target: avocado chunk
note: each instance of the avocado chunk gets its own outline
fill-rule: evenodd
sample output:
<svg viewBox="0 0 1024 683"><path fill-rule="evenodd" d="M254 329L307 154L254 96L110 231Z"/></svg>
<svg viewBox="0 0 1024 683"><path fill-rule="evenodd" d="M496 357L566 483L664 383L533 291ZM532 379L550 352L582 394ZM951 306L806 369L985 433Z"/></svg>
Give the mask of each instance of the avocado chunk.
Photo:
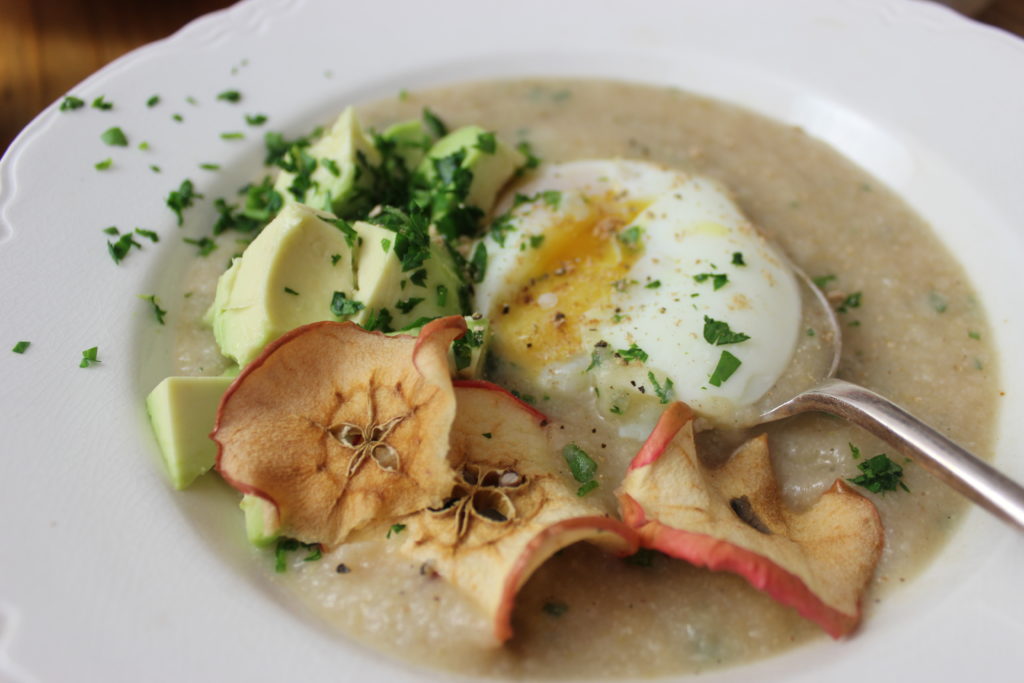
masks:
<svg viewBox="0 0 1024 683"><path fill-rule="evenodd" d="M171 482L176 489L184 489L214 465L218 445L207 437L214 427L216 414L221 397L234 379L222 376L217 377L168 377L155 387L146 399L147 412Z"/></svg>
<svg viewBox="0 0 1024 683"><path fill-rule="evenodd" d="M384 130L382 136L386 143L393 143L395 153L402 158L406 168L411 173L419 165L427 151L435 141L433 137L425 131L421 121L415 119L396 123Z"/></svg>
<svg viewBox="0 0 1024 683"><path fill-rule="evenodd" d="M429 244L429 255L419 267L404 271L395 247L397 235L394 231L365 221L352 224L362 239L357 265L357 289L359 298L365 305L364 311L354 320L365 327L387 331L400 329L422 318L429 318L462 313L458 294L462 284L453 260L442 243Z"/></svg>
<svg viewBox="0 0 1024 683"><path fill-rule="evenodd" d="M214 302L207 316L223 354L244 366L259 354L266 344L292 329L312 322L350 317L333 315L332 298L334 292L341 292L352 300L356 284L353 269L356 257L358 234L345 223L341 228L329 222L333 217L323 215L304 205L294 204L285 207L220 278Z"/></svg>
<svg viewBox="0 0 1024 683"><path fill-rule="evenodd" d="M252 494L244 494L239 506L244 513L247 536L250 543L258 547L265 547L276 541L280 534L280 525L278 512L276 506L268 500Z"/></svg>
<svg viewBox="0 0 1024 683"><path fill-rule="evenodd" d="M483 364L489 347L490 337L490 324L487 318L472 316L465 316L467 331L463 337L454 341L448 353L449 366L454 377L461 379L480 379L483 375ZM426 320L400 330L399 333L417 336L422 327L430 320Z"/></svg>
<svg viewBox="0 0 1024 683"><path fill-rule="evenodd" d="M419 186L427 188L444 187L448 200L438 202L435 195L432 211L432 219L442 233L451 239L463 234L472 234L481 218L489 213L501 188L505 185L525 159L519 152L503 143L493 134L478 126L466 126L453 131L434 144L417 168L416 181ZM466 207L474 225L466 226L467 219L455 216L467 213Z"/></svg>
<svg viewBox="0 0 1024 683"><path fill-rule="evenodd" d="M325 136L308 148L308 161L299 172L281 171L275 183L275 189L282 197L285 204L302 203L343 216L351 216L370 207L371 201L367 195L372 186L373 176L368 169L380 164L382 157L371 139L364 131L352 106L344 110Z"/></svg>

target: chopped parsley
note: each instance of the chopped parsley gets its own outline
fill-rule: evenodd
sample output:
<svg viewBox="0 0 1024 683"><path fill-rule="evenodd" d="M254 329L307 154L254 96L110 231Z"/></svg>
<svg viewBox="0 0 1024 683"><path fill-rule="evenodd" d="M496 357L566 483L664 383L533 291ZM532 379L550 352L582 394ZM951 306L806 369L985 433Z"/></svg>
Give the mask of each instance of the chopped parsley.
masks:
<svg viewBox="0 0 1024 683"><path fill-rule="evenodd" d="M909 492L909 488L902 482L903 471L902 467L890 459L886 454L882 453L858 464L858 469L863 473L855 478L847 479L852 483L865 488L874 493L883 493L889 491L895 491L897 487Z"/></svg>
<svg viewBox="0 0 1024 683"><path fill-rule="evenodd" d="M715 320L705 315L704 320L703 336L706 342L713 345L723 345L740 343L751 338L747 335L740 332L733 332L728 323Z"/></svg>
<svg viewBox="0 0 1024 683"><path fill-rule="evenodd" d="M161 168L159 166L155 165L150 165L149 167L151 171L155 173L159 173L161 172Z"/></svg>
<svg viewBox="0 0 1024 683"><path fill-rule="evenodd" d="M319 164L328 170L330 174L336 177L340 177L341 171L336 161L327 157L319 159Z"/></svg>
<svg viewBox="0 0 1024 683"><path fill-rule="evenodd" d="M147 99L146 104L147 107L151 108L159 104L160 100L160 95L153 95Z"/></svg>
<svg viewBox="0 0 1024 683"><path fill-rule="evenodd" d="M427 274L426 269L419 269L410 275L409 279L414 285L422 287L426 286L425 282Z"/></svg>
<svg viewBox="0 0 1024 683"><path fill-rule="evenodd" d="M96 170L106 170L112 167L113 163L113 159L109 157L93 165Z"/></svg>
<svg viewBox="0 0 1024 683"><path fill-rule="evenodd" d="M418 297L410 297L410 298L396 302L395 307L404 314L410 313L416 306L424 300L424 298Z"/></svg>
<svg viewBox="0 0 1024 683"><path fill-rule="evenodd" d="M570 609L566 603L559 601L549 600L543 604L542 608L545 613L553 617L561 617Z"/></svg>
<svg viewBox="0 0 1024 683"><path fill-rule="evenodd" d="M180 185L178 189L170 192L165 201L167 206L174 212L177 217L177 223L180 227L183 223L183 210L193 205L194 199L203 197L202 195L194 192L194 187L190 179L185 179Z"/></svg>
<svg viewBox="0 0 1024 683"><path fill-rule="evenodd" d="M104 229L103 230L104 233L109 235L116 236L120 234L119 229L115 226L111 226Z"/></svg>
<svg viewBox="0 0 1024 683"><path fill-rule="evenodd" d="M214 240L205 236L199 239L189 238L183 238L183 242L196 246L198 249L198 255L204 257L216 250L218 246Z"/></svg>
<svg viewBox="0 0 1024 683"><path fill-rule="evenodd" d="M702 283L711 280L713 284L713 290L717 291L728 283L728 275L723 273L701 273L692 277L698 283Z"/></svg>
<svg viewBox="0 0 1024 683"><path fill-rule="evenodd" d="M728 380L741 365L741 361L729 352L725 350L723 350L717 365L709 379L709 383L716 387L720 387L722 383Z"/></svg>
<svg viewBox="0 0 1024 683"><path fill-rule="evenodd" d="M84 106L85 104L84 100L74 96L68 95L62 101L59 108L60 111L71 111L76 110Z"/></svg>
<svg viewBox="0 0 1024 683"><path fill-rule="evenodd" d="M125 258L132 247L141 248L141 245L136 241L131 233L126 233L114 242L107 241L108 253L117 265Z"/></svg>
<svg viewBox="0 0 1024 683"><path fill-rule="evenodd" d="M540 247L543 243L545 239L545 235L540 234L538 235L532 235L528 237L530 247L536 249Z"/></svg>
<svg viewBox="0 0 1024 683"><path fill-rule="evenodd" d="M141 151L147 151L150 149L150 145L147 141L143 141L139 143L138 148Z"/></svg>
<svg viewBox="0 0 1024 683"><path fill-rule="evenodd" d="M469 262L470 272L472 279L475 283L481 283L484 279L487 267L488 256L485 243L481 241L477 243Z"/></svg>
<svg viewBox="0 0 1024 683"><path fill-rule="evenodd" d="M286 286L282 288L284 292L290 295L297 296L299 295L299 292L289 287Z"/></svg>
<svg viewBox="0 0 1024 683"><path fill-rule="evenodd" d="M581 497L598 487L598 483L595 478L598 467L597 463L581 448L574 443L570 443L563 447L562 454L574 479L582 484L577 491L577 495Z"/></svg>
<svg viewBox="0 0 1024 683"><path fill-rule="evenodd" d="M251 115L247 114L245 118L246 123L251 126L259 126L264 124L268 119L267 115L261 114L255 114Z"/></svg>
<svg viewBox="0 0 1024 683"><path fill-rule="evenodd" d="M424 127L436 138L444 137L448 133L448 129L444 122L429 108L424 107L422 111L422 116Z"/></svg>
<svg viewBox="0 0 1024 683"><path fill-rule="evenodd" d="M384 237L381 241L382 250L386 253L390 250L391 240Z"/></svg>
<svg viewBox="0 0 1024 683"><path fill-rule="evenodd" d="M483 346L485 339L484 330L469 330L460 338L455 340L452 345L453 354L455 359L456 369L461 370L469 367L472 361L472 350Z"/></svg>
<svg viewBox="0 0 1024 683"><path fill-rule="evenodd" d="M446 304L448 293L447 287L443 284L439 284L436 288L437 302L438 307L443 308Z"/></svg>
<svg viewBox="0 0 1024 683"><path fill-rule="evenodd" d="M632 343L628 349L620 349L616 351L616 355L627 362L636 361L643 363L648 360L649 356L646 352L635 343Z"/></svg>
<svg viewBox="0 0 1024 683"><path fill-rule="evenodd" d="M393 319L390 311L386 308L382 308L377 311L371 311L363 328L369 331L378 331L386 333L394 331L391 325Z"/></svg>
<svg viewBox="0 0 1024 683"><path fill-rule="evenodd" d="M641 239L645 230L641 226L633 225L620 232L617 237L620 242L633 250L638 247Z"/></svg>
<svg viewBox="0 0 1024 683"><path fill-rule="evenodd" d="M948 302L944 296L938 292L932 290L929 294L929 303L935 312L941 314L946 312L948 308Z"/></svg>
<svg viewBox="0 0 1024 683"><path fill-rule="evenodd" d="M211 163L199 163L199 167L204 170L216 171L221 168L219 164Z"/></svg>
<svg viewBox="0 0 1024 683"><path fill-rule="evenodd" d="M179 113L175 113L170 117L176 122L180 123L184 121L184 117Z"/></svg>
<svg viewBox="0 0 1024 683"><path fill-rule="evenodd" d="M981 336L980 332L974 331L972 330L967 333L968 337L975 340L980 340Z"/></svg>
<svg viewBox="0 0 1024 683"><path fill-rule="evenodd" d="M334 291L330 306L330 310L335 316L342 317L352 316L360 311L365 307L363 303L352 299L348 299L345 293L340 291Z"/></svg>
<svg viewBox="0 0 1024 683"><path fill-rule="evenodd" d="M237 140L245 138L245 134L241 132L235 131L230 132L224 132L220 134L220 138L224 140Z"/></svg>
<svg viewBox="0 0 1024 683"><path fill-rule="evenodd" d="M332 265L337 265L341 258L340 254L335 253L331 255L331 259Z"/></svg>
<svg viewBox="0 0 1024 683"><path fill-rule="evenodd" d="M655 393L659 398L661 404L668 404L674 394L673 384L672 379L666 376L664 384L660 384L655 377L653 372L648 371L648 378L654 387Z"/></svg>
<svg viewBox="0 0 1024 683"><path fill-rule="evenodd" d="M156 295L140 295L140 298L150 302L155 316L160 326L165 324L164 318L167 312L167 311L160 307Z"/></svg>
<svg viewBox="0 0 1024 683"><path fill-rule="evenodd" d="M827 275L819 276L812 278L812 282L820 289L824 289L829 283L836 280L837 276L833 274L829 274Z"/></svg>
<svg viewBox="0 0 1024 683"><path fill-rule="evenodd" d="M658 279L648 283L644 287L648 289L655 289L660 288L662 283Z"/></svg>
<svg viewBox="0 0 1024 683"><path fill-rule="evenodd" d="M109 110L113 108L113 104L105 100L105 96L101 95L93 100L91 104L92 107L101 110L105 111Z"/></svg>
<svg viewBox="0 0 1024 683"><path fill-rule="evenodd" d="M101 140L108 145L115 146L128 146L128 141L126 136L120 127L111 127L102 133L100 137Z"/></svg>
<svg viewBox="0 0 1024 683"><path fill-rule="evenodd" d="M524 156L525 160L524 164L516 170L516 176L520 176L527 171L535 169L540 165L541 159L535 155L529 142L525 141L521 141L516 147L517 151Z"/></svg>
<svg viewBox="0 0 1024 683"><path fill-rule="evenodd" d="M98 347L95 346L83 351L79 366L81 368L87 368L94 364L102 362L98 358Z"/></svg>
<svg viewBox="0 0 1024 683"><path fill-rule="evenodd" d="M742 252L733 252L731 263L737 266L746 266Z"/></svg>
<svg viewBox="0 0 1024 683"><path fill-rule="evenodd" d="M848 442L848 446L851 452L851 456L855 459L859 459L861 456L861 452L859 448L851 442Z"/></svg>
<svg viewBox="0 0 1024 683"><path fill-rule="evenodd" d="M238 103L241 99L241 93L236 90L227 90L218 94L216 99L233 103Z"/></svg>
<svg viewBox="0 0 1024 683"><path fill-rule="evenodd" d="M321 559L322 555L322 550L320 545L316 543L307 544L292 538L280 538L276 544L275 553L275 571L278 573L284 573L287 569L287 563L288 553L296 551L300 549L306 549L310 551L308 555L302 559L307 562Z"/></svg>
<svg viewBox="0 0 1024 683"><path fill-rule="evenodd" d="M859 308L861 304L862 293L859 291L848 295L844 299L836 310L839 313L847 313L850 309Z"/></svg>
<svg viewBox="0 0 1024 683"><path fill-rule="evenodd" d="M496 137L493 132L486 132L478 135L476 147L486 154L493 154L496 152L497 144Z"/></svg>
<svg viewBox="0 0 1024 683"><path fill-rule="evenodd" d="M22 354L30 347L31 343L30 341L18 341L12 349L12 353Z"/></svg>
<svg viewBox="0 0 1024 683"><path fill-rule="evenodd" d="M402 532L406 529L406 525L401 523L397 523L392 525L391 525L386 534L386 538L390 539L393 534L396 535Z"/></svg>

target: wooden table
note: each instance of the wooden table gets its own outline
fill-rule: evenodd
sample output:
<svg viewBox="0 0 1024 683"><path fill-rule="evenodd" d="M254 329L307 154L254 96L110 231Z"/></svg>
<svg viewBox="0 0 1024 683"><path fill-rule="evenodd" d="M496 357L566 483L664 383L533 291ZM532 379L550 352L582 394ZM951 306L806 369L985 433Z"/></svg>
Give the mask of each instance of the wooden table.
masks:
<svg viewBox="0 0 1024 683"><path fill-rule="evenodd" d="M42 109L100 67L134 48L171 34L193 18L232 4L231 0L176 0L172 2L141 2L137 0L0 0L0 150L5 150L15 135ZM1024 0L996 0L976 19L1024 37Z"/></svg>

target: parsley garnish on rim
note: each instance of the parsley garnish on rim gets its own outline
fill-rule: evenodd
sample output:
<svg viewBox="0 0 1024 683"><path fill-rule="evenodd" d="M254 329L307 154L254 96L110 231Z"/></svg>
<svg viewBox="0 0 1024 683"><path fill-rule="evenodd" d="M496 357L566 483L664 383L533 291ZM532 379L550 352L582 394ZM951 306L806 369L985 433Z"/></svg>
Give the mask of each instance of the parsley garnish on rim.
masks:
<svg viewBox="0 0 1024 683"><path fill-rule="evenodd" d="M91 106L94 108L105 111L109 110L113 108L113 104L105 100L105 96L101 95L92 101Z"/></svg>
<svg viewBox="0 0 1024 683"><path fill-rule="evenodd" d="M107 242L108 252L116 264L119 264L126 256L132 247L141 248L141 246L133 237L132 233L126 233L114 242Z"/></svg>
<svg viewBox="0 0 1024 683"><path fill-rule="evenodd" d="M235 131L230 132L224 132L220 134L220 138L226 140L237 140L245 138L245 134L241 132Z"/></svg>
<svg viewBox="0 0 1024 683"><path fill-rule="evenodd" d="M717 365L709 379L709 383L716 387L720 387L722 383L728 380L741 365L741 361L728 351L723 350Z"/></svg>
<svg viewBox="0 0 1024 683"><path fill-rule="evenodd" d="M107 158L94 164L94 168L97 170L106 170L112 167L113 162L112 158Z"/></svg>
<svg viewBox="0 0 1024 683"><path fill-rule="evenodd" d="M392 525L387 531L386 538L390 539L394 535L400 534L402 532L406 529L406 525L401 523L397 523Z"/></svg>
<svg viewBox="0 0 1024 683"><path fill-rule="evenodd" d="M635 343L632 343L628 349L620 349L615 352L616 355L627 362L636 361L643 363L647 361L649 356L646 352Z"/></svg>
<svg viewBox="0 0 1024 683"><path fill-rule="evenodd" d="M488 257L485 242L478 242L473 252L469 263L471 276L474 282L481 283L484 279L487 267Z"/></svg>
<svg viewBox="0 0 1024 683"><path fill-rule="evenodd" d="M909 492L909 488L902 482L903 471L902 467L890 459L886 454L881 453L857 465L862 474L854 478L847 479L852 483L863 487L874 493L883 493L889 491L895 491L897 487Z"/></svg>
<svg viewBox="0 0 1024 683"><path fill-rule="evenodd" d="M259 126L264 124L268 119L267 115L261 114L255 114L251 115L247 114L245 118L246 123L251 126Z"/></svg>
<svg viewBox="0 0 1024 683"><path fill-rule="evenodd" d="M241 99L241 93L236 90L227 90L222 92L217 95L217 100L226 101L232 103L238 103Z"/></svg>
<svg viewBox="0 0 1024 683"><path fill-rule="evenodd" d="M62 101L59 108L60 111L72 111L83 107L85 103L82 99L68 94Z"/></svg>
<svg viewBox="0 0 1024 683"><path fill-rule="evenodd" d="M728 283L728 275L723 273L701 273L693 276L694 282L701 283L711 280L713 284L713 290L717 291Z"/></svg>
<svg viewBox="0 0 1024 683"><path fill-rule="evenodd" d="M155 316L160 326L165 324L164 318L167 312L167 311L160 307L156 295L139 295L140 298L146 301L149 301L152 307Z"/></svg>
<svg viewBox="0 0 1024 683"><path fill-rule="evenodd" d="M111 127L102 133L100 137L102 141L108 145L115 146L128 146L128 141L126 136L120 127Z"/></svg>
<svg viewBox="0 0 1024 683"><path fill-rule="evenodd" d="M444 137L448 133L448 129L444 122L429 108L424 107L422 111L423 122L426 129L436 138Z"/></svg>
<svg viewBox="0 0 1024 683"><path fill-rule="evenodd" d="M709 344L716 345L723 345L740 343L751 338L747 335L740 332L733 332L727 323L715 320L705 315L703 333L704 338Z"/></svg>
<svg viewBox="0 0 1024 683"><path fill-rule="evenodd" d="M410 297L409 299L395 302L395 307L404 314L408 313L425 299L421 297Z"/></svg>
<svg viewBox="0 0 1024 683"><path fill-rule="evenodd" d="M859 308L861 304L862 292L858 291L848 295L844 299L836 310L839 313L847 313L850 309Z"/></svg>
<svg viewBox="0 0 1024 683"><path fill-rule="evenodd" d="M194 199L204 196L194 192L194 187L190 179L185 179L180 185L178 189L170 192L165 201L167 206L174 212L177 218L177 223L180 227L183 223L183 210L193 205Z"/></svg>
<svg viewBox="0 0 1024 683"><path fill-rule="evenodd" d="M192 238L182 238L185 243L191 244L197 247L199 256L205 257L217 249L218 245L209 237L203 237L198 239Z"/></svg>
<svg viewBox="0 0 1024 683"><path fill-rule="evenodd" d="M733 252L731 263L738 266L746 266L742 252Z"/></svg>
<svg viewBox="0 0 1024 683"><path fill-rule="evenodd" d="M599 486L595 478L598 467L597 463L581 448L574 443L570 443L563 447L562 454L574 479L582 485L577 489L577 494L580 498Z"/></svg>
<svg viewBox="0 0 1024 683"><path fill-rule="evenodd" d="M664 383L660 384L655 377L654 373L650 371L648 373L648 378L654 387L655 393L659 398L661 404L668 404L674 394L673 384L672 379L666 376Z"/></svg>
<svg viewBox="0 0 1024 683"><path fill-rule="evenodd" d="M280 538L276 544L275 553L275 572L280 573L286 572L287 568L287 561L288 553L296 551L300 549L306 549L311 552L302 560L307 562L321 559L322 555L322 550L319 544L315 543L307 544L292 538Z"/></svg>
<svg viewBox="0 0 1024 683"><path fill-rule="evenodd" d="M94 364L102 362L98 358L98 347L95 346L83 351L79 366L81 368L87 368Z"/></svg>
<svg viewBox="0 0 1024 683"><path fill-rule="evenodd" d="M147 99L146 104L147 108L151 108L157 105L160 101L160 95L153 95Z"/></svg>
<svg viewBox="0 0 1024 683"><path fill-rule="evenodd" d="M486 154L494 154L496 151L497 143L495 134L492 132L486 132L478 135L476 147Z"/></svg>
<svg viewBox="0 0 1024 683"><path fill-rule="evenodd" d="M28 349L32 342L26 341L18 341L12 349L12 353L22 354Z"/></svg>

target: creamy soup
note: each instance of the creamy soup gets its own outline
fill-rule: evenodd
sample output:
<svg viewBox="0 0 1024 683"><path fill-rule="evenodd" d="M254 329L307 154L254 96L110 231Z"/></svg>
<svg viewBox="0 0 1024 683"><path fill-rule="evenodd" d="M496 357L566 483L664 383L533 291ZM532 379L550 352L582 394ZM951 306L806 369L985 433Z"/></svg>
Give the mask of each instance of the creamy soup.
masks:
<svg viewBox="0 0 1024 683"><path fill-rule="evenodd" d="M478 123L511 144L526 139L546 162L596 158L639 158L714 177L730 187L744 211L812 277L831 276L826 287L837 300L860 291L860 304L839 315L845 341L839 375L894 399L975 453L990 456L998 393L996 363L983 310L959 265L918 217L890 191L830 148L801 131L736 107L671 89L600 81L548 80L463 85L412 94L359 107L364 123L378 128L417 116L428 105L453 127ZM693 673L758 659L823 636L817 627L753 589L737 576L709 572L659 555L641 563L612 558L585 544L569 547L542 566L519 593L513 619L515 637L502 648L490 645L490 626L463 595L398 552L400 541L379 535L343 546L313 563L294 553L286 574L273 574L273 557L254 551L270 577L340 634L401 659L469 674L551 677L611 677ZM868 456L887 451L903 467L909 492L865 493L878 508L886 531L885 550L865 599L864 629L872 628L873 606L886 598L889 589L911 579L934 555L955 528L965 503L918 467L859 430L829 416L807 415L745 432L712 431L701 434L698 442L709 460L725 457L744 438L766 431L785 500L797 509L811 504L834 480L858 475L851 444ZM538 399L537 407L552 418L553 443L577 443L598 462L600 487L592 495L610 510L616 509L612 493L641 442L622 438L598 415L590 397L574 402ZM210 333L200 323L223 265L219 259L197 261L183 285L190 295L178 339L177 371L181 374L217 374L224 366Z"/></svg>

